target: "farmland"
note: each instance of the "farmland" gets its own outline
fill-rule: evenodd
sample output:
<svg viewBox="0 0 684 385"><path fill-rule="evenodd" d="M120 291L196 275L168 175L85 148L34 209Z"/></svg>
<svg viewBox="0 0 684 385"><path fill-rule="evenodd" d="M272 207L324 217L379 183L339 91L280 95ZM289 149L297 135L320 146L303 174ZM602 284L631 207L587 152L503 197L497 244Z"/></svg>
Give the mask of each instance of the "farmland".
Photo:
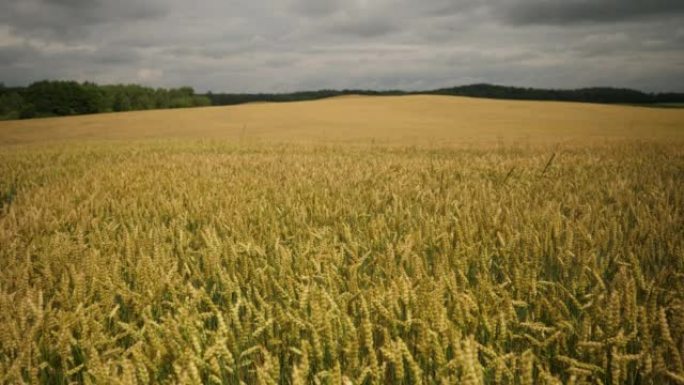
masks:
<svg viewBox="0 0 684 385"><path fill-rule="evenodd" d="M684 110L566 103L506 101L433 96L344 97L308 102L138 112L0 122L0 383L173 384L641 384L684 383Z"/></svg>
<svg viewBox="0 0 684 385"><path fill-rule="evenodd" d="M318 101L279 104L257 103L233 107L218 107L89 115L65 118L53 118L0 122L0 144L16 144L80 140L193 139L243 140L284 143L376 143L396 145L449 146L500 144L523 144L576 142L581 144L621 140L683 140L684 109L669 109L570 103L510 101L424 95L420 96L381 97L346 96Z"/></svg>

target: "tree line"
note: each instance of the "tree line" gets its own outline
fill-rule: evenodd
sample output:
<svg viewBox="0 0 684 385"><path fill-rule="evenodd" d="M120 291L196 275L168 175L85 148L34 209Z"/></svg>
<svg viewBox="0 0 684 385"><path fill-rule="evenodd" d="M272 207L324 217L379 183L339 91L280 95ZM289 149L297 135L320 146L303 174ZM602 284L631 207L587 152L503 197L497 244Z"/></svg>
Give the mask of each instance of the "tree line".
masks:
<svg viewBox="0 0 684 385"><path fill-rule="evenodd" d="M502 99L564 101L616 104L641 104L645 105L679 103L684 103L684 93L646 93L641 91L625 88L597 87L565 90L513 87L484 84L474 84L465 86L446 88L429 91L430 94L449 95Z"/></svg>
<svg viewBox="0 0 684 385"><path fill-rule="evenodd" d="M26 87L5 87L0 82L0 119L19 119L125 111L191 107L213 105L233 105L254 102L280 102L313 100L346 95L407 95L424 94L478 97L502 99L567 101L601 103L650 105L661 105L684 104L684 93L647 93L635 90L622 88L599 87L570 90L544 89L501 86L488 84L479 84L423 91L408 92L397 90L378 91L353 89L308 91L288 93L218 93L196 94L190 86L172 89L152 88L133 84L123 85L99 85L90 82L60 81L38 81Z"/></svg>
<svg viewBox="0 0 684 385"><path fill-rule="evenodd" d="M38 81L26 87L6 87L0 83L0 119L25 119L37 117L46 117L140 110L193 107L211 105L211 100L205 96L196 94L192 88L186 87L170 89L146 87L132 84L126 85L99 85L90 82L62 81Z"/></svg>
<svg viewBox="0 0 684 385"><path fill-rule="evenodd" d="M248 94L242 93L225 93L207 94L213 105L230 105L254 102L280 102L314 100L337 96L350 95L414 95L418 94L463 96L502 99L552 101L566 101L617 104L630 104L651 105L684 103L684 93L647 93L635 90L623 88L598 87L569 90L541 89L503 86L487 84L475 84L471 85L411 92L396 90L381 91L353 89L341 90L326 90L285 93L272 93Z"/></svg>
<svg viewBox="0 0 684 385"><path fill-rule="evenodd" d="M286 102L315 100L339 96L350 95L390 96L391 95L406 95L410 93L397 90L378 91L370 90L360 90L346 89L344 90L328 90L306 91L287 93L208 93L207 96L211 101L213 105L234 105L255 102Z"/></svg>

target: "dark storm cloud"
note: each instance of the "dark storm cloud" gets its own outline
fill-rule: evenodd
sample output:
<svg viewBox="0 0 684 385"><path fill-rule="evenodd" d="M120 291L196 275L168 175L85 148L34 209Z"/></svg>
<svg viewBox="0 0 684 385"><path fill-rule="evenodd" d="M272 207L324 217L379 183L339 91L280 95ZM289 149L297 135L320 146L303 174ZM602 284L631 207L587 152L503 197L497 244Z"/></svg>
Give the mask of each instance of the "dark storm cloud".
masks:
<svg viewBox="0 0 684 385"><path fill-rule="evenodd" d="M605 22L617 22L631 20L640 20L658 17L672 17L684 14L684 1L680 0L570 0L560 1L538 0L510 0L501 10L505 20L515 24L567 24L592 22L596 23Z"/></svg>
<svg viewBox="0 0 684 385"><path fill-rule="evenodd" d="M684 90L684 1L588 0L256 0L117 0L0 0L0 83L23 84L46 78L69 78L102 82L134 82L157 86L189 85L201 90L244 92L279 91L325 88L390 88L423 89L478 82L545 87L576 87L598 85L626 86L651 90Z"/></svg>

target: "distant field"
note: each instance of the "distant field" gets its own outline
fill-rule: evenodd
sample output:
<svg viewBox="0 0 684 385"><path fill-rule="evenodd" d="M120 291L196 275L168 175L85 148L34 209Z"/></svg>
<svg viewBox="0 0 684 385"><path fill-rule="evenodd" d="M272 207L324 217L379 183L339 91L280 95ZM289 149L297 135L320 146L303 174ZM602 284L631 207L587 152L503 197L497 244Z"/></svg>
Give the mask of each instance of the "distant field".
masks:
<svg viewBox="0 0 684 385"><path fill-rule="evenodd" d="M278 104L268 103L236 106L138 112L4 122L0 122L0 144L45 142L70 140L141 139L193 138L198 139L243 139L267 141L308 142L362 142L374 140L381 143L433 144L496 143L541 143L571 141L589 141L635 139L647 140L654 139L680 140L684 138L684 110L553 102L510 101L440 96L361 97L334 98L316 101Z"/></svg>
<svg viewBox="0 0 684 385"><path fill-rule="evenodd" d="M127 113L0 123L0 384L315 384L319 385L424 384L683 384L684 378L684 110L541 102L515 102L432 96L374 98L348 97L311 102Z"/></svg>

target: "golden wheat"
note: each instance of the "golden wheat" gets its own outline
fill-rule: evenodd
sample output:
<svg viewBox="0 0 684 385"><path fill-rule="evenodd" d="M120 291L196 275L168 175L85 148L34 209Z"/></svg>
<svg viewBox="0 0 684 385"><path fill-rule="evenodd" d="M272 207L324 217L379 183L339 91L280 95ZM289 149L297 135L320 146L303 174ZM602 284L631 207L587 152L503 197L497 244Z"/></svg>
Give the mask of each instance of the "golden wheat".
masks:
<svg viewBox="0 0 684 385"><path fill-rule="evenodd" d="M679 141L638 136L616 141L549 144L545 142L411 146L401 141L388 145L363 141L290 143L235 141L139 141L131 143L81 142L0 148L0 383L85 384L562 384L649 384L684 382L684 148ZM251 106L239 113L260 113L262 106ZM596 107L595 113L605 113L613 107ZM344 101L356 107L362 98ZM333 109L334 100L319 105Z"/></svg>

